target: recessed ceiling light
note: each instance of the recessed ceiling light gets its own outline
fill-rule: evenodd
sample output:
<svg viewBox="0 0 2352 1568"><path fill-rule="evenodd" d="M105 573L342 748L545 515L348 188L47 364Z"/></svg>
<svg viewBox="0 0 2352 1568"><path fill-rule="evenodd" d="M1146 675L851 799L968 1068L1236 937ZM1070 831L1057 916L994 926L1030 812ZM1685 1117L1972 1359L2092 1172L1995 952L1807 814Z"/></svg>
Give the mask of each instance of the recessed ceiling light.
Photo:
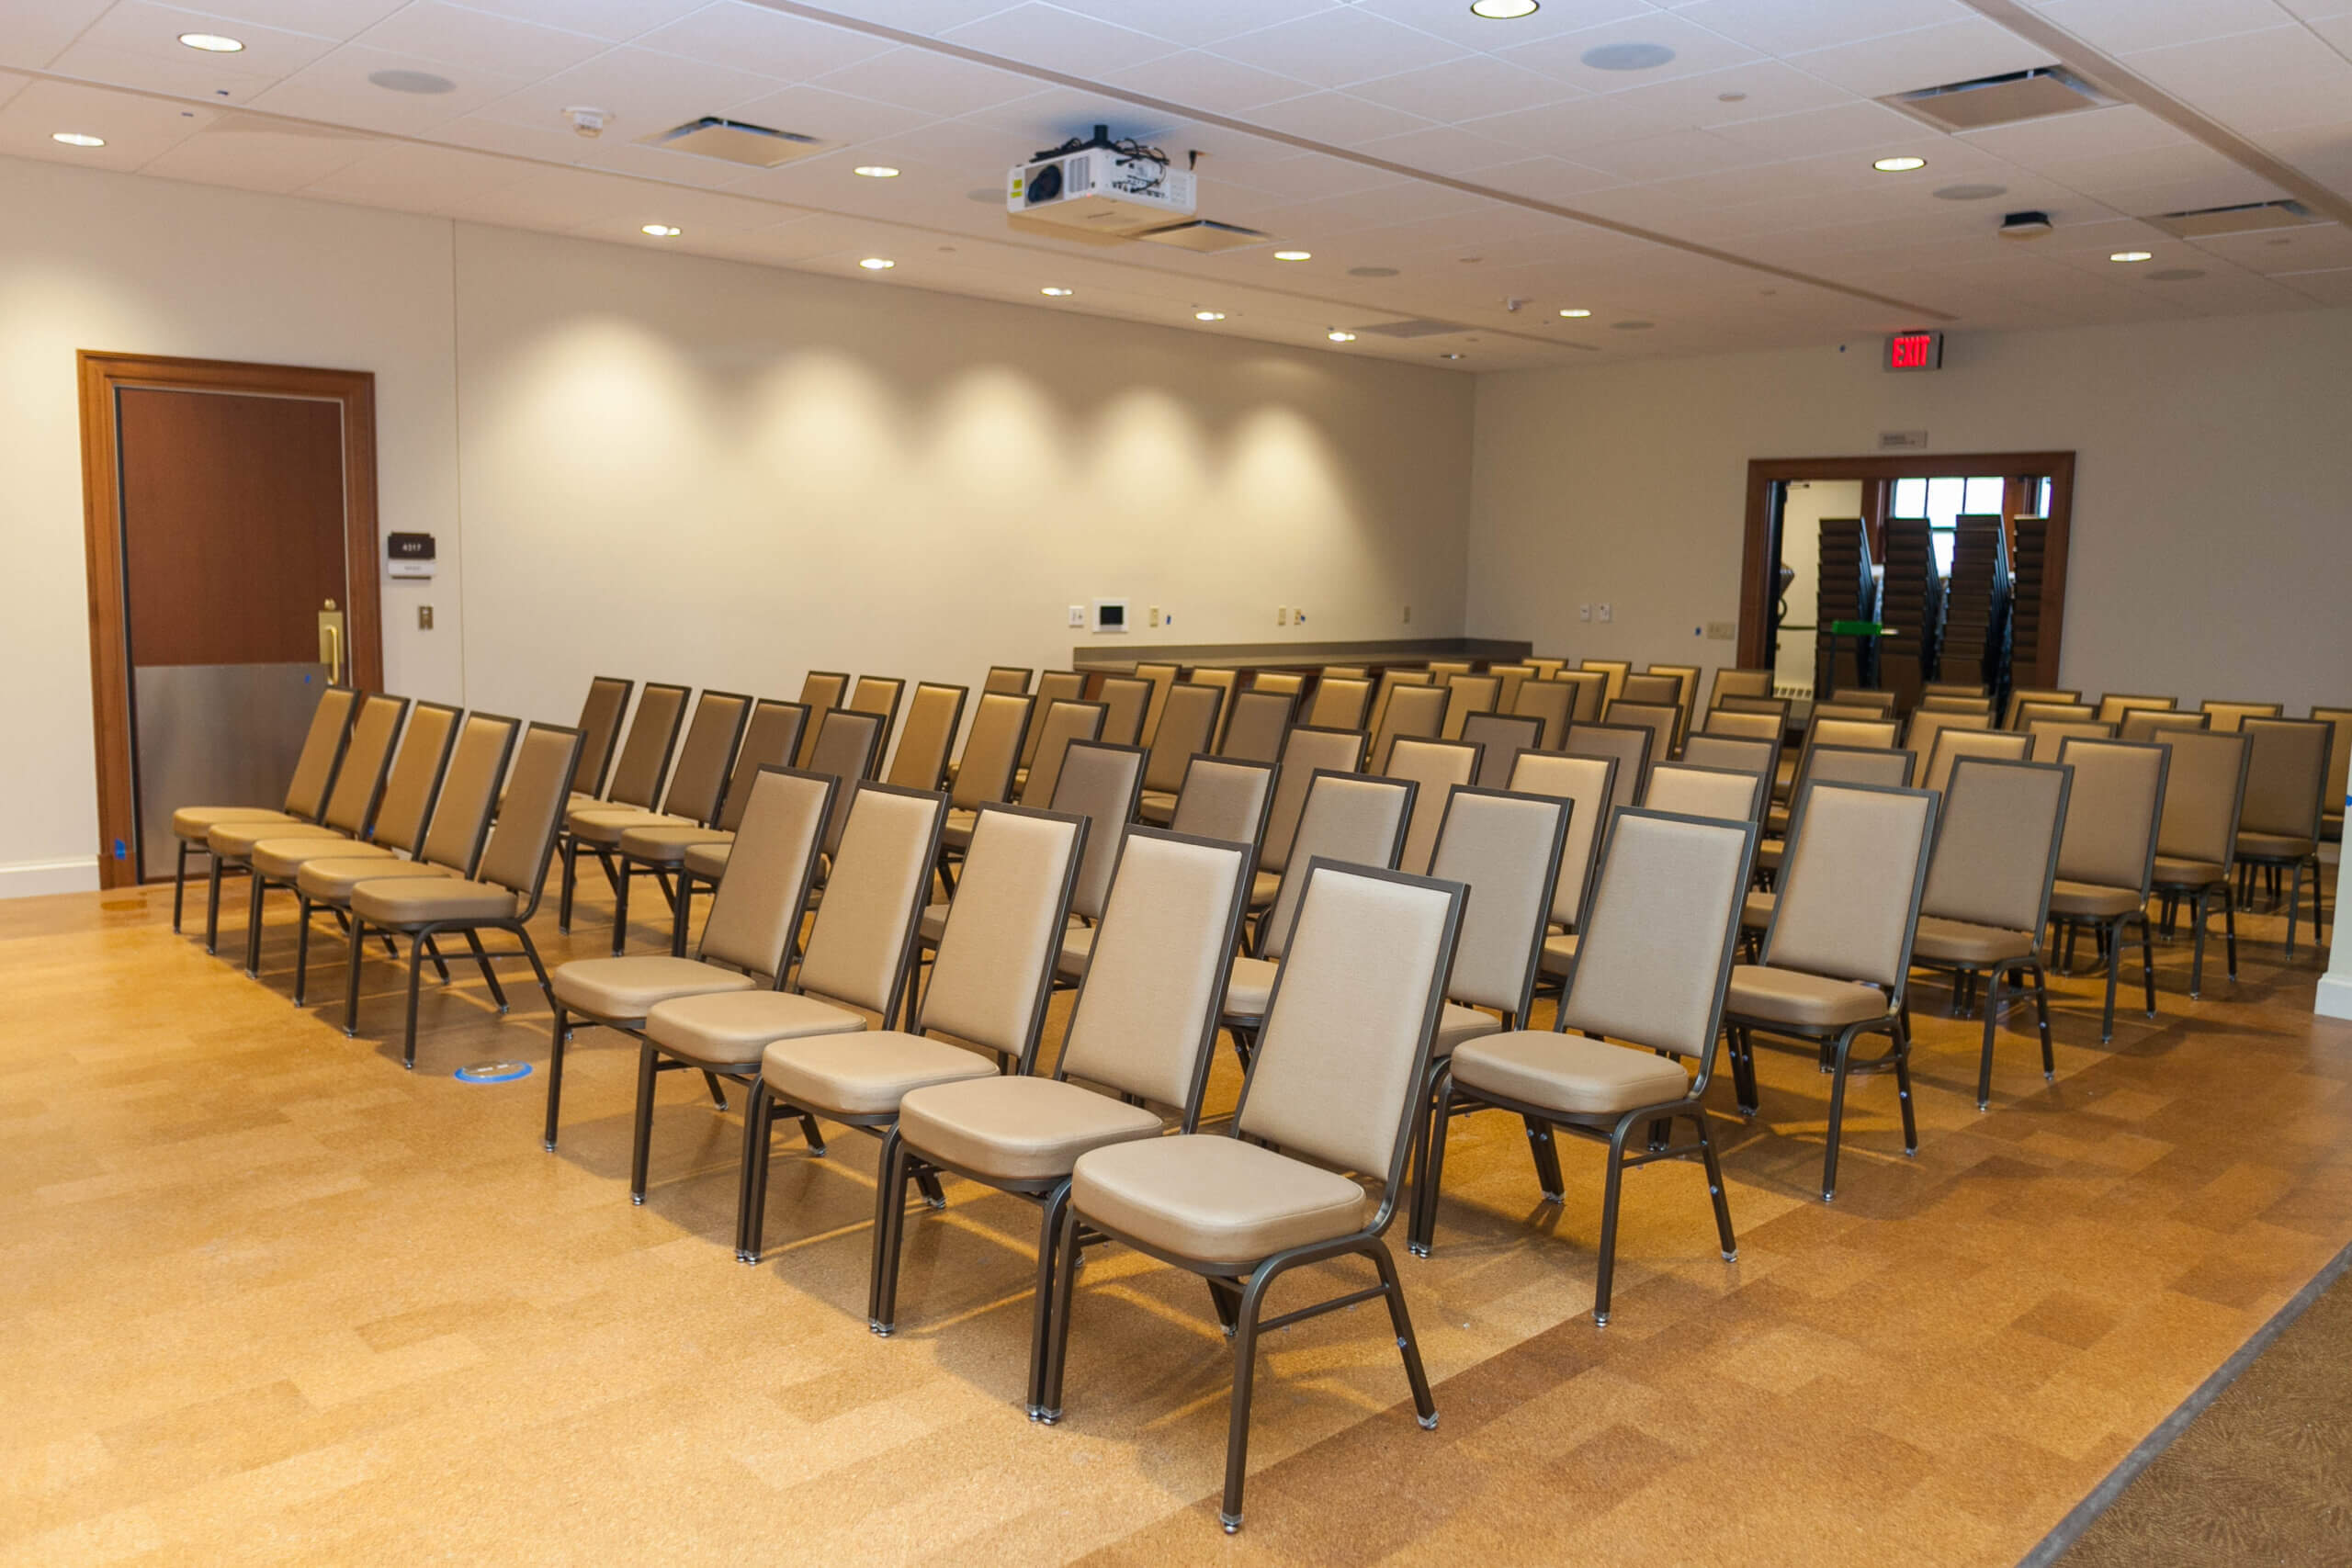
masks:
<svg viewBox="0 0 2352 1568"><path fill-rule="evenodd" d="M246 47L240 39L221 35L199 32L190 32L178 35L178 41L185 46L208 52L231 53L241 51Z"/></svg>
<svg viewBox="0 0 2352 1568"><path fill-rule="evenodd" d="M1574 319L1581 319L1589 317L1592 313L1591 310L1579 308L1562 309L1558 313L1561 317Z"/></svg>
<svg viewBox="0 0 2352 1568"><path fill-rule="evenodd" d="M1054 298L1064 298L1073 296L1074 290L1067 287L1056 286L1045 286L1040 290L1041 294Z"/></svg>
<svg viewBox="0 0 2352 1568"><path fill-rule="evenodd" d="M1356 341L1356 334L1343 330L1334 329L1327 333L1329 340L1334 343L1343 344Z"/></svg>
<svg viewBox="0 0 2352 1568"><path fill-rule="evenodd" d="M641 232L652 237L678 237L683 231L676 226L656 223L650 223L641 226Z"/></svg>
<svg viewBox="0 0 2352 1568"><path fill-rule="evenodd" d="M446 94L455 90L457 84L448 78L431 73L407 69L385 69L369 73L367 79L370 84L390 91L428 96Z"/></svg>
<svg viewBox="0 0 2352 1568"><path fill-rule="evenodd" d="M868 257L860 260L858 265L861 268L871 271L880 271L891 269L896 265L892 259L878 257Z"/></svg>
<svg viewBox="0 0 2352 1568"><path fill-rule="evenodd" d="M81 132L62 131L52 133L51 140L57 142L77 148L96 148L106 145L104 138Z"/></svg>
<svg viewBox="0 0 2352 1568"><path fill-rule="evenodd" d="M899 175L900 170L893 166L876 164L855 166L853 172L859 176L880 179L894 178Z"/></svg>
<svg viewBox="0 0 2352 1568"><path fill-rule="evenodd" d="M2152 259L2152 253L2133 250L2112 253L2109 259L2114 263L2141 263Z"/></svg>
<svg viewBox="0 0 2352 1568"><path fill-rule="evenodd" d="M1925 167L1927 161L1923 158L1916 156L1894 156L1875 160L1872 166L1877 172L1891 173L1909 172Z"/></svg>
<svg viewBox="0 0 2352 1568"><path fill-rule="evenodd" d="M1469 8L1473 15L1487 19L1517 19L1534 14L1540 7L1537 0L1474 0Z"/></svg>
<svg viewBox="0 0 2352 1568"><path fill-rule="evenodd" d="M1224 311L1203 310L1194 312L1194 318L1198 321L1205 322L1220 321L1227 319Z"/></svg>
<svg viewBox="0 0 2352 1568"><path fill-rule="evenodd" d="M1302 262L1311 259L1311 253L1304 250L1284 250L1272 253L1275 260L1288 262Z"/></svg>
<svg viewBox="0 0 2352 1568"><path fill-rule="evenodd" d="M1665 45L1644 42L1626 42L1596 46L1588 50L1578 58L1589 69L1618 72L1630 72L1657 68L1676 59L1676 51Z"/></svg>

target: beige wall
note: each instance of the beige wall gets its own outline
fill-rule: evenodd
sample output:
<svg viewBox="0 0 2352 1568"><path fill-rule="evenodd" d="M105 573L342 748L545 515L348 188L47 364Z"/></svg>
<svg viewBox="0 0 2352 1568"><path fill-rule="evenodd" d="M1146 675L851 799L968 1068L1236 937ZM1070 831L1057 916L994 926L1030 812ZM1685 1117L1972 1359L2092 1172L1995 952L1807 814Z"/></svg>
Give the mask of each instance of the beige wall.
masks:
<svg viewBox="0 0 2352 1568"><path fill-rule="evenodd" d="M2062 679L2070 686L2285 700L2291 713L2352 694L2352 625L2341 613L2342 584L2352 576L2352 310L2018 333L1951 335L1942 371L1905 377L1880 370L1876 338L1825 349L1653 362L1603 369L1481 376L1470 549L1469 631L1532 637L1539 651L1667 661L1733 662L1733 645L1693 637L1695 625L1737 616L1744 478L1748 458L1871 455L1880 430L1928 430L1933 453L2073 448L2079 457ZM1611 625L1578 623L1577 603L1611 601Z"/></svg>
<svg viewBox="0 0 2352 1568"><path fill-rule="evenodd" d="M1128 596L1141 643L1395 636L1408 601L1418 634L1460 631L1473 391L1467 377L786 272L283 197L0 159L0 388L6 535L21 592L0 624L0 653L26 678L1 685L17 750L0 776L0 897L94 886L96 835L74 352L80 348L341 367L377 373L381 525L439 535L439 575L429 584L384 582L387 682L401 693L568 722L593 671L791 694L808 665L978 682L989 661L1067 664L1069 603ZM1307 626L1278 632L1275 604L1306 605ZM1176 615L1159 634L1140 624L1154 603ZM437 630L416 629L417 604L435 604Z"/></svg>

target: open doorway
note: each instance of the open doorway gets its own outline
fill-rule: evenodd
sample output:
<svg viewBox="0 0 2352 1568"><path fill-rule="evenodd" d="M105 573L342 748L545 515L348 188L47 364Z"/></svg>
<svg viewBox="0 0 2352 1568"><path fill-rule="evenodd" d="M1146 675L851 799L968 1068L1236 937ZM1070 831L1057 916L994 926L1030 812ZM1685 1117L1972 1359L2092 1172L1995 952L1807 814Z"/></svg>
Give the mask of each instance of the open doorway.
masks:
<svg viewBox="0 0 2352 1568"><path fill-rule="evenodd" d="M322 685L380 686L372 373L84 352L79 355L102 886L118 887L171 873L171 810L187 804L277 806Z"/></svg>
<svg viewBox="0 0 2352 1568"><path fill-rule="evenodd" d="M1916 705L1920 685L1930 680L1981 683L1994 691L2055 682L2061 649L2075 454L2044 452L1903 457L1758 459L1749 463L1739 648L1743 666L1774 669L1776 690L1801 698L1860 685L1894 691L1903 708Z"/></svg>

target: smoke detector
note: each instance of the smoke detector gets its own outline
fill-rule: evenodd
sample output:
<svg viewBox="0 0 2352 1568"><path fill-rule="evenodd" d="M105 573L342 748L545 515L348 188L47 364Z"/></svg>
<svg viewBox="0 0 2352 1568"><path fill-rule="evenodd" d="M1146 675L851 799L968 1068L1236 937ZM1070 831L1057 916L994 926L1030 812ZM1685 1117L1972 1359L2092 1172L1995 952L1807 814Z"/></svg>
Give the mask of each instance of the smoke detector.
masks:
<svg viewBox="0 0 2352 1568"><path fill-rule="evenodd" d="M583 138L594 139L599 137L610 117L608 112L597 107L581 106L566 107L562 113L571 122L575 134Z"/></svg>

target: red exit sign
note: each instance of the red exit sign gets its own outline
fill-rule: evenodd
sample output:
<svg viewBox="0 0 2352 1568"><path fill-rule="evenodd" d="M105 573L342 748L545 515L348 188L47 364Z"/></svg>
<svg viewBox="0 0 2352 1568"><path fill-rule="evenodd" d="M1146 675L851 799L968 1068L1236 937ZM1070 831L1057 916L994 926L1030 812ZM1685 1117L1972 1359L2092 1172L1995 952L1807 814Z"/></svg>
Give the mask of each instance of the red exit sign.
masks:
<svg viewBox="0 0 2352 1568"><path fill-rule="evenodd" d="M1884 367L1893 371L1911 371L1932 370L1939 367L1943 345L1943 335L1940 332L1922 331L1891 334L1887 337Z"/></svg>

